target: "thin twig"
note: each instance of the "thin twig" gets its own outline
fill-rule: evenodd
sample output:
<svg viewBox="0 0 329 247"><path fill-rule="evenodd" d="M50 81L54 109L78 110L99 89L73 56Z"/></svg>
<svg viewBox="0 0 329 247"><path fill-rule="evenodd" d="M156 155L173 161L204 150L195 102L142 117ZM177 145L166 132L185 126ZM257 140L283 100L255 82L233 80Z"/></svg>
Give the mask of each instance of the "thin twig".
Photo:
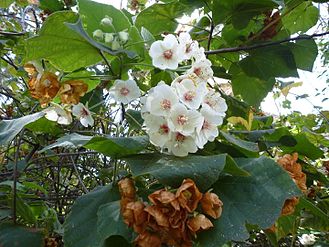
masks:
<svg viewBox="0 0 329 247"><path fill-rule="evenodd" d="M72 156L70 157L71 159L71 161L73 165L73 167L76 173L78 179L85 193L88 193L89 192L82 180L79 174L79 172L77 168L74 160Z"/></svg>
<svg viewBox="0 0 329 247"><path fill-rule="evenodd" d="M101 50L99 50L99 52L104 61L108 67L110 72L113 76L115 75L114 71L113 71L111 66L107 59L106 58Z"/></svg>
<svg viewBox="0 0 329 247"><path fill-rule="evenodd" d="M311 39L315 37L319 37L324 36L329 34L329 32L325 32L323 33L318 33L308 36L299 36L294 38L290 38L284 39L279 41L269 42L258 44L247 46L233 47L227 48L223 48L215 50L205 51L205 54L208 55L212 55L216 54L233 52L244 51L252 50L260 48L265 47L273 46L292 41L301 40L307 40Z"/></svg>

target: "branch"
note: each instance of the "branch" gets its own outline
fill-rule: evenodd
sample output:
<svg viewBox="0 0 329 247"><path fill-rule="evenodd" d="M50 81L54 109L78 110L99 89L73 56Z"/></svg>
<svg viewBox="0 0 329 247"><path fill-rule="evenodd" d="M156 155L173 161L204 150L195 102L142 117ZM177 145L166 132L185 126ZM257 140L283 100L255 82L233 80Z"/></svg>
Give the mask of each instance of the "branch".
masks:
<svg viewBox="0 0 329 247"><path fill-rule="evenodd" d="M26 32L12 32L0 31L0 35L11 36L21 36L26 34Z"/></svg>
<svg viewBox="0 0 329 247"><path fill-rule="evenodd" d="M315 37L319 37L324 36L329 34L329 32L325 32L323 33L319 33L308 36L300 36L293 38L289 38L278 41L264 43L252 45L250 46L242 46L238 47L224 48L215 50L205 51L205 54L208 55L212 55L216 54L234 52L241 51L245 51L252 50L264 47L274 46L279 44L297 40L306 40L311 39Z"/></svg>

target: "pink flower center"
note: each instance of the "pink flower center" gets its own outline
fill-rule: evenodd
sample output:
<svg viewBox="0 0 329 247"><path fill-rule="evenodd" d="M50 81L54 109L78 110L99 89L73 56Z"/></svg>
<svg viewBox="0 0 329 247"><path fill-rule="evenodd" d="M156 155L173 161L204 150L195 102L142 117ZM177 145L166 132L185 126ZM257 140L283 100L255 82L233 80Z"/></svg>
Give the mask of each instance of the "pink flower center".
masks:
<svg viewBox="0 0 329 247"><path fill-rule="evenodd" d="M87 110L83 107L80 112L80 116L83 118L88 116L89 114Z"/></svg>
<svg viewBox="0 0 329 247"><path fill-rule="evenodd" d="M128 88L124 87L120 89L120 94L124 96L127 96L129 93L130 92Z"/></svg>
<svg viewBox="0 0 329 247"><path fill-rule="evenodd" d="M182 142L180 143L185 142L183 141L187 138L185 136L180 133L177 133L175 139L177 142Z"/></svg>
<svg viewBox="0 0 329 247"><path fill-rule="evenodd" d="M168 110L171 109L171 104L170 100L166 99L164 99L160 104L162 109L164 110Z"/></svg>
<svg viewBox="0 0 329 247"><path fill-rule="evenodd" d="M184 96L185 101L192 101L196 95L196 93L192 91L189 91L185 93Z"/></svg>
<svg viewBox="0 0 329 247"><path fill-rule="evenodd" d="M198 76L200 76L202 71L200 67L196 68L195 68L193 72Z"/></svg>
<svg viewBox="0 0 329 247"><path fill-rule="evenodd" d="M191 44L187 44L186 47L185 53L187 53L187 54L191 52L192 50L191 46L192 48L192 42Z"/></svg>
<svg viewBox="0 0 329 247"><path fill-rule="evenodd" d="M189 118L184 115L179 115L177 118L177 123L180 125L185 125L187 123L188 119Z"/></svg>
<svg viewBox="0 0 329 247"><path fill-rule="evenodd" d="M164 58L169 60L170 59L172 58L173 54L172 50L167 50L163 52L163 54Z"/></svg>
<svg viewBox="0 0 329 247"><path fill-rule="evenodd" d="M204 120L204 122L202 128L203 129L210 129L210 123L208 121Z"/></svg>
<svg viewBox="0 0 329 247"><path fill-rule="evenodd" d="M163 135L164 134L168 134L169 132L169 128L166 124L162 124L164 125L161 125L159 129L159 133Z"/></svg>

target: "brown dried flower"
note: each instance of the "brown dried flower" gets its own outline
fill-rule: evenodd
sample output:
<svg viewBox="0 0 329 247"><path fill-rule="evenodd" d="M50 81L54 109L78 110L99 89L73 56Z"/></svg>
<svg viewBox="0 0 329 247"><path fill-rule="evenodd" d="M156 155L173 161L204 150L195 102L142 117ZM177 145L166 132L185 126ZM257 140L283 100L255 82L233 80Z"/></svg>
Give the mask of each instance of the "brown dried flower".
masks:
<svg viewBox="0 0 329 247"><path fill-rule="evenodd" d="M222 202L215 193L206 192L203 196L201 200L201 205L204 213L205 213L215 219L217 219L221 216L223 203Z"/></svg>
<svg viewBox="0 0 329 247"><path fill-rule="evenodd" d="M298 154L296 153L292 154L294 155L286 154L281 158L277 160L278 164L286 170L299 188L305 193L307 192L306 179L306 174L302 172L302 168L300 164L298 162L297 164Z"/></svg>
<svg viewBox="0 0 329 247"><path fill-rule="evenodd" d="M150 231L146 231L140 234L139 234L135 241L136 245L140 247L161 247L161 240L159 236L157 234L149 232Z"/></svg>
<svg viewBox="0 0 329 247"><path fill-rule="evenodd" d="M136 191L133 180L129 178L124 178L118 182L119 192L120 190L121 197L125 198L129 198L135 201Z"/></svg>
<svg viewBox="0 0 329 247"><path fill-rule="evenodd" d="M125 223L129 226L134 228L135 232L140 233L144 231L144 226L147 220L147 213L144 211L145 207L144 203L140 201L137 201L133 202L128 202L126 206L122 212L122 215Z"/></svg>
<svg viewBox="0 0 329 247"><path fill-rule="evenodd" d="M181 207L186 209L188 212L192 213L196 209L198 204L202 197L202 194L198 189L195 184L193 180L189 179L185 179L182 184L178 189L176 193L176 197Z"/></svg>
<svg viewBox="0 0 329 247"><path fill-rule="evenodd" d="M289 215L293 213L295 209L295 207L298 203L299 202L299 198L297 197L292 197L294 198L290 198L286 200L283 207L281 211L281 215Z"/></svg>
<svg viewBox="0 0 329 247"><path fill-rule="evenodd" d="M180 207L177 199L176 198L175 194L171 192L164 189L156 191L148 196L149 200L155 205L164 205L169 204L176 210L180 210Z"/></svg>
<svg viewBox="0 0 329 247"><path fill-rule="evenodd" d="M81 80L69 80L62 84L62 85L59 91L60 98L62 103L67 104L78 104L80 100L80 97L84 96L88 89L88 85Z"/></svg>
<svg viewBox="0 0 329 247"><path fill-rule="evenodd" d="M38 99L42 107L44 107L56 96L58 92L60 87L57 76L53 73L49 72L43 72L42 70L38 71L34 64L30 63L24 65L24 69L27 71L30 78L28 82L29 91L30 91L32 97Z"/></svg>
<svg viewBox="0 0 329 247"><path fill-rule="evenodd" d="M197 235L195 234L200 231L209 229L209 228L213 227L213 225L209 219L204 215L202 214L198 214L198 215L188 220L187 223L188 228L189 228L193 235Z"/></svg>

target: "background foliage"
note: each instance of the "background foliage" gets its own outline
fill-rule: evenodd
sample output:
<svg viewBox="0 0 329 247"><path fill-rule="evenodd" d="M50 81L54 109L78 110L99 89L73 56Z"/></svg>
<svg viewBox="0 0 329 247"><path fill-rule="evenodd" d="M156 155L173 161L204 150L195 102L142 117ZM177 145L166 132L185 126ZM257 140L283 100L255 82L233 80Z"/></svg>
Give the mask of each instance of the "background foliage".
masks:
<svg viewBox="0 0 329 247"><path fill-rule="evenodd" d="M298 245L298 235L311 232L317 236L316 246L325 246L329 240L328 150L329 110L317 106L313 114L303 115L298 111L285 116L272 116L258 107L269 92L274 92L275 97L288 95L290 89L299 85L285 82L293 77L298 77L301 70L312 71L316 58L324 65L328 66L328 12L328 1L280 0L202 0L165 0L153 2L140 0L130 0L127 7L121 9L87 0L31 1L21 0L0 2L0 54L0 119L0 246L41 246L52 241L61 247L90 246L97 247L129 245L135 236L122 221L120 214L119 195L116 182L129 174L135 178L139 193L143 197L164 186L176 187L187 177L192 178L203 193L211 188L224 202L222 218L213 221L214 228L201 234L195 242L195 246L250 246L256 244L291 246ZM194 154L183 159L163 154L149 143L143 129L139 103L118 106L109 95L108 90L116 79L128 79L130 75L136 80L141 90L145 92L162 80L169 84L181 71L161 71L153 67L147 50L153 41L161 39L161 35L186 30L204 47L213 65L215 80L214 88L225 98L229 108L219 137ZM27 85L28 77L22 66L32 60L39 61L45 70L57 73L62 82L68 79L80 79L89 85L89 91L81 100L94 112L95 126L86 129L77 121L64 127L46 119L38 102L30 96ZM302 195L286 172L275 163L275 158L298 151L299 162L307 176L308 195ZM116 50L92 38L92 34L106 14L114 19L107 32L126 30L130 38L122 49ZM302 196L294 213L287 216L279 216L284 200L294 196ZM274 224L277 228L276 233L265 231ZM324 95L323 102L327 101L326 88L318 96Z"/></svg>

